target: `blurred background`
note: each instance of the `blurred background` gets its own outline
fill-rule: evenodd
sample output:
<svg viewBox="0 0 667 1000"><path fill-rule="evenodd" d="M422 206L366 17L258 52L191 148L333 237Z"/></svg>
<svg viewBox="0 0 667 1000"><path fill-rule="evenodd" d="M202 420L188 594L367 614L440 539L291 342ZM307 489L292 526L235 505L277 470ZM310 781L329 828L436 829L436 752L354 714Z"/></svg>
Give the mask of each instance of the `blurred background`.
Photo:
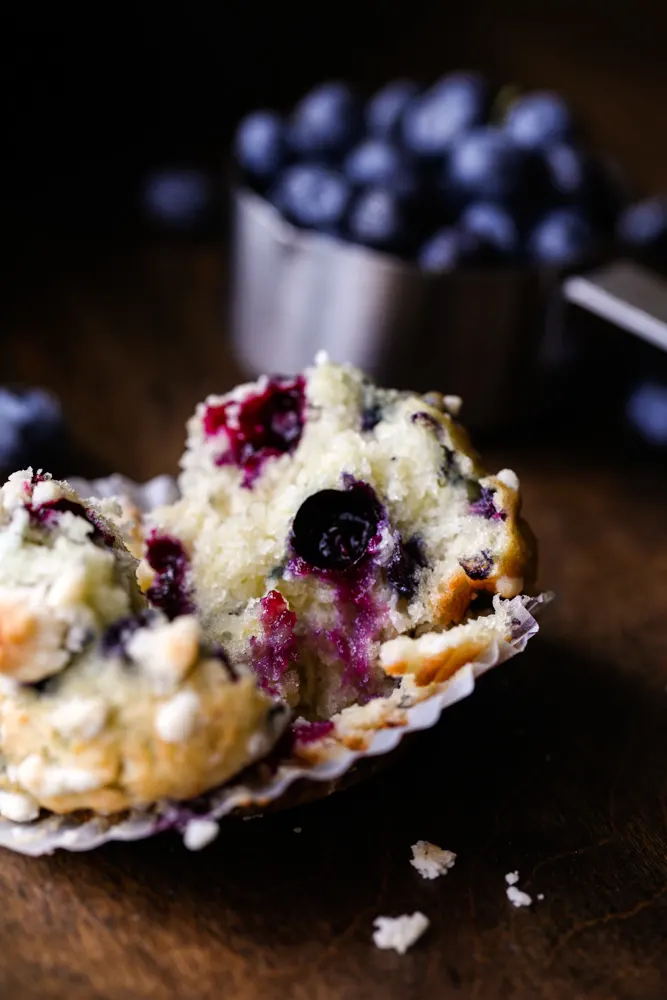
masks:
<svg viewBox="0 0 667 1000"><path fill-rule="evenodd" d="M124 442L124 471L149 474L159 463L174 466L183 421L197 397L262 367L229 346L230 221L227 181L230 144L238 122L255 107L290 108L323 79L346 80L366 96L391 79L409 77L429 84L453 70L470 69L485 73L494 89L556 90L585 123L586 144L618 165L629 200L667 191L667 134L663 125L667 80L664 58L667 7L649 0L614 7L597 0L499 4L478 0L461 5L415 0L408 4L342 0L336 7L232 3L213 9L195 4L169 15L143 6L128 16L80 16L52 9L35 16L27 7L2 14L2 89L4 97L5 177L0 193L5 242L2 270L3 382L39 382L60 395L79 444L100 454L102 466L119 467L121 451L107 443L112 431ZM530 404L541 421L572 396L574 384L612 400L603 410L637 443L661 450L667 438L667 383L662 351L629 337L610 333L608 324L572 315L567 320L579 352L575 368L568 345L557 347L557 378L534 384ZM185 225L156 193L156 178L196 170L197 185L174 197L189 218ZM485 326L485 318L469 304L480 297L474 285L459 310L453 341ZM118 366L124 377L116 392L128 405L98 412L102 380ZM484 434L505 409L490 389L478 422ZM177 357L185 342L191 350L187 388L175 390ZM133 435L140 392L152 394L153 410L142 418L142 429ZM463 391L470 397L470 360L485 344L463 349ZM438 387L461 392L457 376L445 386L449 354L439 361ZM630 401L647 379L653 387L637 406ZM194 345L219 339L222 346L200 351ZM136 372L127 357L131 349L142 355ZM532 318L543 328L547 320L530 305ZM526 409L511 416L525 429ZM591 402L587 415L598 418L601 410ZM604 370L604 385L591 375ZM153 376L150 358L158 350Z"/></svg>
<svg viewBox="0 0 667 1000"><path fill-rule="evenodd" d="M29 9L17 7L2 15L2 77L6 180L2 192L2 215L25 231L26 224L72 233L79 229L112 229L136 219L138 185L147 169L168 164L202 164L217 169L239 117L256 106L290 106L315 82L331 77L347 79L370 91L392 77L411 76L429 82L451 69L479 68L499 82L515 82L527 88L555 88L580 109L595 142L622 162L643 191L667 187L667 134L663 126L663 109L667 100L667 73L664 62L667 8L651 0L616 6L597 0L563 0L532 4L509 0L500 5L484 0L455 4L419 0L397 3L342 0L333 8L297 4L229 3L213 10L198 4L180 7L172 17L142 5L128 18L85 16L49 8L37 18Z"/></svg>

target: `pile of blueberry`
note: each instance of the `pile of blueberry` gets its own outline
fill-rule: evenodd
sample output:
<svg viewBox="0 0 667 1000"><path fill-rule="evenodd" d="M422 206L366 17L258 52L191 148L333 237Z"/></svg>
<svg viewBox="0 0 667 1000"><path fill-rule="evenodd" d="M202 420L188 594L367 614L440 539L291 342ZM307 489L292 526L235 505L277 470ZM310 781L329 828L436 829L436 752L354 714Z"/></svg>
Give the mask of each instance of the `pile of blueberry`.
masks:
<svg viewBox="0 0 667 1000"><path fill-rule="evenodd" d="M345 82L327 82L311 90L286 117L268 109L253 112L240 121L233 149L243 182L267 198L293 224L416 261L427 271L447 271L458 267L530 263L540 266L566 266L597 257L615 242L638 251L665 251L667 244L667 201L653 199L627 207L623 182L607 163L589 150L571 108L556 92L531 92L508 102L493 92L484 77L475 73L456 73L445 76L427 89L407 80L392 81L364 103Z"/></svg>

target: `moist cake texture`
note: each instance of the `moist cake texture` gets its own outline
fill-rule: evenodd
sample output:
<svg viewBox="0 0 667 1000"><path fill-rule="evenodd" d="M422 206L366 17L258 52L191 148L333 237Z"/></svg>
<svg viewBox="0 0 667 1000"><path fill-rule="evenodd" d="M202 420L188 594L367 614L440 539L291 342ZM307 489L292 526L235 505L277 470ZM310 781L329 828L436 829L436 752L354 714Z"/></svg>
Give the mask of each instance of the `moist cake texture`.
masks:
<svg viewBox="0 0 667 1000"><path fill-rule="evenodd" d="M531 583L533 553L529 534L520 517L519 480L510 469L488 476L458 419L460 400L433 393L422 395L378 388L352 367L333 364L321 355L312 368L294 378L266 377L200 403L190 422L180 481L182 500L155 513L139 578L147 592L165 590L164 602L196 608L206 633L224 646L232 663L252 668L264 690L278 694L308 719L326 719L342 709L391 691L393 683L384 665L387 646L401 637L413 653L421 636L441 636L464 621L489 613L492 596L515 597ZM160 547L172 549L174 565L166 578L153 555Z"/></svg>

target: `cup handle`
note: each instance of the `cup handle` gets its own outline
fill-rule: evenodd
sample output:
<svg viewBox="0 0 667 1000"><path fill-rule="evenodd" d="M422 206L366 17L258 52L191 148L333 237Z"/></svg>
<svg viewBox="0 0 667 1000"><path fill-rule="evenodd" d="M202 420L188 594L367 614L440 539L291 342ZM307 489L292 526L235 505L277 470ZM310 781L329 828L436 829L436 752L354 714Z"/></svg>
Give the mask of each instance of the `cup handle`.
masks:
<svg viewBox="0 0 667 1000"><path fill-rule="evenodd" d="M584 275L574 275L563 281L562 290L564 299L612 323L618 327L662 349L667 351L667 281L648 269L629 260L618 260Z"/></svg>

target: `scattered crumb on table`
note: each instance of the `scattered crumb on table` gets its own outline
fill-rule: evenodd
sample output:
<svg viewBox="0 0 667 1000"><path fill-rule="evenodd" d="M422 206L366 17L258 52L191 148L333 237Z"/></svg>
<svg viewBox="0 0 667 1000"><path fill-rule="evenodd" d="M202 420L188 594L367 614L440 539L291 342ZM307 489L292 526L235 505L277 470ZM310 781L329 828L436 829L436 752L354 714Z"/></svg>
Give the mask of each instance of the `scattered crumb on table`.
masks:
<svg viewBox="0 0 667 1000"><path fill-rule="evenodd" d="M519 875L518 871L513 871L515 872L510 872L505 875L505 880L509 886L513 886L517 883L519 879Z"/></svg>
<svg viewBox="0 0 667 1000"><path fill-rule="evenodd" d="M302 827L294 827L293 830L294 833L298 833L297 834L302 832Z"/></svg>
<svg viewBox="0 0 667 1000"><path fill-rule="evenodd" d="M398 917L377 917L374 921L373 943L380 949L393 949L400 954L404 954L426 930L430 923L429 919L422 913L418 911L410 915L406 914Z"/></svg>
<svg viewBox="0 0 667 1000"><path fill-rule="evenodd" d="M511 903L517 908L521 907L530 906L532 903L532 897L515 886L512 885L507 887L507 896Z"/></svg>
<svg viewBox="0 0 667 1000"><path fill-rule="evenodd" d="M424 879L434 879L447 873L454 865L457 857L455 853L441 848L427 841L420 840L411 847L413 856L410 863Z"/></svg>

